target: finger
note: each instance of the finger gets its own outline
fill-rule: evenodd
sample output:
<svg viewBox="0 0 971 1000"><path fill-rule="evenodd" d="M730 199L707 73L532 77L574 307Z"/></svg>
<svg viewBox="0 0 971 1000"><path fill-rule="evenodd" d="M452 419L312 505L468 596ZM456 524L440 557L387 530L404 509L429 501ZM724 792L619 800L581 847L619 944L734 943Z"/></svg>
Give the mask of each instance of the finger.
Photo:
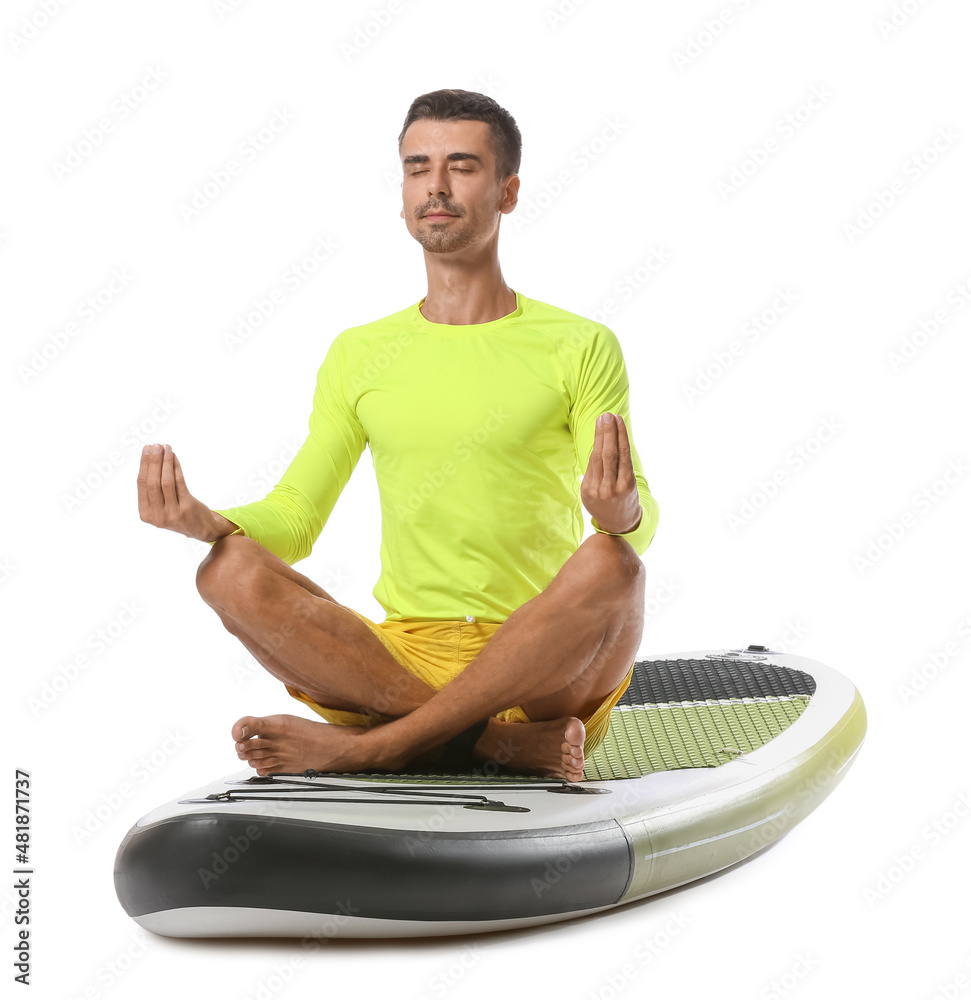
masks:
<svg viewBox="0 0 971 1000"><path fill-rule="evenodd" d="M628 483L634 478L634 474L629 437L626 425L620 415L615 415L615 420L618 424L618 476L623 485Z"/></svg>
<svg viewBox="0 0 971 1000"><path fill-rule="evenodd" d="M625 451L629 452L629 439L627 429L622 417L620 414L614 414L614 419L618 432L618 444L621 454Z"/></svg>
<svg viewBox="0 0 971 1000"><path fill-rule="evenodd" d="M161 490L166 508L171 508L170 513L174 513L178 506L178 500L175 486L174 465L170 445L163 445L160 480L161 484Z"/></svg>
<svg viewBox="0 0 971 1000"><path fill-rule="evenodd" d="M618 434L616 417L608 422L604 422L603 447L603 476L605 485L612 490L618 475Z"/></svg>
<svg viewBox="0 0 971 1000"><path fill-rule="evenodd" d="M143 448L137 478L138 509L140 518L144 521L149 513L149 507L147 487L148 461L148 454Z"/></svg>
<svg viewBox="0 0 971 1000"><path fill-rule="evenodd" d="M602 445L603 433L599 417L595 424L595 438L584 479L584 485L587 489L598 487L603 475L602 452Z"/></svg>
<svg viewBox="0 0 971 1000"><path fill-rule="evenodd" d="M162 456L160 446L150 445L151 450L148 456L148 465L146 479L147 496L150 515L155 516L160 515L164 507L164 502L162 494L160 481ZM155 447L159 447L159 452L155 451Z"/></svg>

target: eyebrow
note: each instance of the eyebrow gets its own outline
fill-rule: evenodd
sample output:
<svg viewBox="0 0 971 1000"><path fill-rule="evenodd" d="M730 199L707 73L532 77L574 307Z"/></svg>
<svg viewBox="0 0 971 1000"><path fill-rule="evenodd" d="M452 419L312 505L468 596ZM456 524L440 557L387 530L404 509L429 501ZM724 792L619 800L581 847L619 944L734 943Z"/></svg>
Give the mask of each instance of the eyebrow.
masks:
<svg viewBox="0 0 971 1000"><path fill-rule="evenodd" d="M454 152L447 155L446 159L449 161L459 161L472 160L482 165L483 161L478 155L470 152ZM402 162L404 167L412 164L429 162L430 157L426 154L413 154L403 158Z"/></svg>

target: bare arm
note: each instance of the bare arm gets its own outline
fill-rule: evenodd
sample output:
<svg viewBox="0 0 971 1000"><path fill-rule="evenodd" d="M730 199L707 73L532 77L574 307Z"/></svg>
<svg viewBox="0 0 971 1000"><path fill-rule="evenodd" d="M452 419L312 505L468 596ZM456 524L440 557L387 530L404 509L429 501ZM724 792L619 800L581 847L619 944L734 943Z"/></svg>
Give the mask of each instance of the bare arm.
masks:
<svg viewBox="0 0 971 1000"><path fill-rule="evenodd" d="M153 444L143 448L137 480L139 514L142 521L206 542L212 542L235 531L238 526L191 495L187 489L180 463L169 445Z"/></svg>

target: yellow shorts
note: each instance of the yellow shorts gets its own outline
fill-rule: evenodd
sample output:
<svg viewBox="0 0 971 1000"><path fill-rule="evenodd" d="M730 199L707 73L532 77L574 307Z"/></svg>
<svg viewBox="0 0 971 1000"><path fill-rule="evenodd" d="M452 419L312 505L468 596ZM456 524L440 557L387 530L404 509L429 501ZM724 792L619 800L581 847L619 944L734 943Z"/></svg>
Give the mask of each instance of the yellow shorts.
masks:
<svg viewBox="0 0 971 1000"><path fill-rule="evenodd" d="M502 623L459 620L390 620L377 624L353 609L347 608L373 631L399 664L433 688L439 690L465 669L484 647ZM631 683L633 662L627 675L590 716L581 718L586 730L583 755L588 758L604 740L608 731L611 711ZM390 721L391 716L366 715L321 706L300 690L286 685L289 694L304 703L331 724L372 726L376 721ZM519 705L496 713L494 717L503 722L532 722Z"/></svg>

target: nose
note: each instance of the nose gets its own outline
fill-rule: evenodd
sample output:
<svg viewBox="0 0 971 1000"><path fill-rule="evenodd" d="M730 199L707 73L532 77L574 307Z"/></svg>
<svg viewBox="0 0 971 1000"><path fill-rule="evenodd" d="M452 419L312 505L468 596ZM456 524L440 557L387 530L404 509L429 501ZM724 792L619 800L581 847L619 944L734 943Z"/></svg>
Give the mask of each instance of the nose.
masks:
<svg viewBox="0 0 971 1000"><path fill-rule="evenodd" d="M447 176L447 172L441 168L431 168L428 175L427 190L430 197L442 197L446 196L448 191Z"/></svg>

